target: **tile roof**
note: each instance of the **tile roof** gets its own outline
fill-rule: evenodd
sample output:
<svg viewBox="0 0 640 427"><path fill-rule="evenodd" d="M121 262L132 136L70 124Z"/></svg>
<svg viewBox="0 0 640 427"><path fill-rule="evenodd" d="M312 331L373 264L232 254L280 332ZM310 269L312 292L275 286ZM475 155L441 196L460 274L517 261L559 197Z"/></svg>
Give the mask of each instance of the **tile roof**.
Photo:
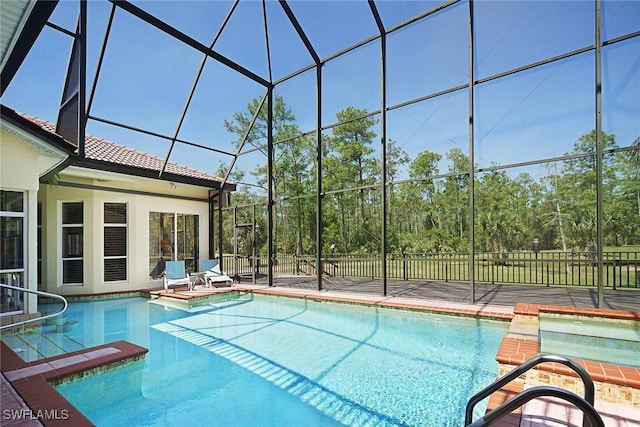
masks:
<svg viewBox="0 0 640 427"><path fill-rule="evenodd" d="M159 172L165 159L146 153L100 138L89 135L85 135L85 155L86 159L117 165ZM218 184L222 182L222 178L184 165L169 161L165 168L165 172L171 174L206 181L210 181ZM45 120L32 116L18 112L17 114L27 120L37 125L49 133L56 135L54 124ZM231 181L227 184L233 184Z"/></svg>

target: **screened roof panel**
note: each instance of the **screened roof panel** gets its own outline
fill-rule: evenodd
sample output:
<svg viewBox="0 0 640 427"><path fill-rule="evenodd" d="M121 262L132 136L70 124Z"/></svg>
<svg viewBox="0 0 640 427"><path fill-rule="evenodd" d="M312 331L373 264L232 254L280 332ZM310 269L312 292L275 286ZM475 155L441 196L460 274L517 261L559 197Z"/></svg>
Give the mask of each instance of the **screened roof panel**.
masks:
<svg viewBox="0 0 640 427"><path fill-rule="evenodd" d="M319 56L324 58L353 45L361 41L379 33L369 6L366 1L324 1L303 0L299 1L289 2L290 7L296 16Z"/></svg>
<svg viewBox="0 0 640 427"><path fill-rule="evenodd" d="M267 2L267 22L269 30L269 38L271 62L274 80L278 80L312 64L313 60L312 57L281 6L278 2Z"/></svg>
<svg viewBox="0 0 640 427"><path fill-rule="evenodd" d="M416 157L421 151L431 151L441 155L442 159L439 165L441 173L447 172L446 155L453 149L459 150L466 155L469 151L469 132L468 115L465 110L468 105L468 91L464 89L390 111L388 115L388 138L394 140L399 148L403 150L412 158Z"/></svg>
<svg viewBox="0 0 640 427"><path fill-rule="evenodd" d="M316 107L317 103L317 94L316 73L314 68L285 81L277 85L274 90L274 95L283 98L285 104L290 108L292 113L295 117L296 124L300 132L314 131L317 121Z"/></svg>
<svg viewBox="0 0 640 427"><path fill-rule="evenodd" d="M128 13L117 13L105 55L92 107L92 115L108 118L129 125L165 134L172 134L176 127L180 112L186 100L193 80L202 58L202 54L152 26L148 25ZM152 114L139 114L151 108Z"/></svg>
<svg viewBox="0 0 640 427"><path fill-rule="evenodd" d="M75 1L60 1L49 18L49 21L61 27L71 31L75 30L79 9L79 2ZM91 7L87 9L94 9ZM96 2L95 4L100 4Z"/></svg>
<svg viewBox="0 0 640 427"><path fill-rule="evenodd" d="M387 49L388 87L389 103L393 105L413 99L416 93L434 93L468 83L468 35L458 29L463 28L468 20L467 6L463 3L453 6L444 11L433 14L419 21L392 33L388 36Z"/></svg>
<svg viewBox="0 0 640 427"><path fill-rule="evenodd" d="M525 1L483 2L474 2L474 16L476 56L475 58L477 78L487 77L513 68L520 67L571 51L591 46L595 43L594 28L594 7L592 2L572 1Z"/></svg>
<svg viewBox="0 0 640 427"><path fill-rule="evenodd" d="M204 150L200 147L186 144L177 141L172 151L171 161L194 168L201 171L205 171L211 174L224 177L225 169L219 174L220 164L229 163L231 158L230 156L226 156L214 151ZM227 143L226 149L231 149L231 144ZM166 156L166 151L162 157Z"/></svg>
<svg viewBox="0 0 640 427"><path fill-rule="evenodd" d="M238 180L239 182L248 183L261 186L259 193L263 194L266 200L267 187L266 183L258 181L253 173L257 168L262 167L266 168L267 163L266 148L262 149L255 149L258 144L253 145L248 143L243 150L245 154L239 157L234 168L234 172L241 171L245 172L243 179ZM225 165L229 167L230 161L225 160Z"/></svg>
<svg viewBox="0 0 640 427"><path fill-rule="evenodd" d="M626 0L628 1L606 1L602 3L602 38L604 42L628 33L640 31L640 1Z"/></svg>
<svg viewBox="0 0 640 427"><path fill-rule="evenodd" d="M233 153L240 135L228 133L223 122L247 111L247 103L264 95L269 77L270 65L276 94L292 109L299 132L316 132L318 87L322 92L322 127L335 123L336 113L350 106L371 112L381 109L381 55L379 31L367 0L349 1L298 0L285 2L241 0L232 12L200 79L177 137L213 149ZM473 115L479 164L514 162L529 155L511 154L510 144L534 144L544 132L563 137L548 153L543 145L537 156L561 155L570 149L570 143L593 127L595 15L596 1L479 1L474 2L473 50L475 74ZM197 49L209 45L232 9L233 1L135 1L134 5L196 40L199 46L191 47L127 12L128 2L88 1L87 90L91 89L110 9L115 6L116 14L90 115L170 136L176 132L187 99L205 54ZM388 136L415 154L425 148L443 152L468 145L469 112L468 76L469 44L468 1L373 0L387 30L415 18L414 22L387 35L387 106L395 107L389 112ZM625 39L602 45L604 122L607 132L615 131L622 145L637 138L637 68L640 2L632 1L602 1L603 41L621 36ZM71 44L70 36L46 26L3 98L4 104L55 123ZM78 14L78 1L59 1L50 21L73 32ZM102 131L110 127L89 118L87 132L125 144L144 144L147 138ZM323 63L320 86L313 67L313 59L284 9L288 6ZM189 146L187 157L196 168L211 172L214 167L208 153L196 157ZM140 149L160 155L166 154L167 140ZM501 73L509 74L494 83L483 79ZM182 156L179 143L171 158ZM394 108L400 103L413 103L401 108ZM363 40L373 40L357 47Z"/></svg>
<svg viewBox="0 0 640 427"><path fill-rule="evenodd" d="M381 82L380 73L380 42L376 40L329 61L323 68L323 89L322 115L323 125L337 123L336 114L348 107L354 107L358 109L365 109L369 112L380 110L381 106L380 101Z"/></svg>
<svg viewBox="0 0 640 427"><path fill-rule="evenodd" d="M262 86L242 76L220 63L209 58L198 81L195 91L188 108L178 136L181 139L228 152L235 153L235 148L232 142L237 140L237 135L229 133L224 127L224 120L231 120L236 112L245 111L248 103L251 99L263 97L265 90ZM192 161L199 164L201 159L194 157ZM184 108L186 98L179 104ZM195 72L191 79L195 79Z"/></svg>
<svg viewBox="0 0 640 427"><path fill-rule="evenodd" d="M593 63L594 52L588 52L563 61L558 61L481 85L476 88L475 143L477 164L481 167L488 167L491 163L503 165L537 159L561 156L572 151L573 144L581 136L593 129L594 106L592 101L595 97L595 90L592 84L595 80L594 69L588 65Z"/></svg>
<svg viewBox="0 0 640 427"><path fill-rule="evenodd" d="M54 123L56 122L68 62L71 43L68 37L46 26L36 41L12 81L3 95L3 104L7 99L14 100L8 105L21 112L44 119ZM44 74L43 63L46 64L46 75ZM27 102L34 99L39 101L31 103Z"/></svg>
<svg viewBox="0 0 640 427"><path fill-rule="evenodd" d="M384 25L387 30L396 26L418 15L433 9L447 2L440 0L409 0L411 1L403 0L377 0L375 3Z"/></svg>
<svg viewBox="0 0 640 427"><path fill-rule="evenodd" d="M269 79L267 49L262 2L253 1L247 2L241 1L231 15L228 22L213 49L262 77L267 80Z"/></svg>
<svg viewBox="0 0 640 427"><path fill-rule="evenodd" d="M603 82L603 128L608 132L617 136L617 141L620 146L630 146L635 143L640 135L640 96L640 37L614 45L608 46L603 49L602 58L606 68L609 72ZM630 122L634 125L629 126Z"/></svg>
<svg viewBox="0 0 640 427"><path fill-rule="evenodd" d="M141 9L153 15L198 41L206 46L210 46L215 35L221 26L233 3L232 1L223 0L209 1L200 1L186 0L177 2L175 1L153 1L137 0L131 2ZM179 3L180 7L175 7Z"/></svg>

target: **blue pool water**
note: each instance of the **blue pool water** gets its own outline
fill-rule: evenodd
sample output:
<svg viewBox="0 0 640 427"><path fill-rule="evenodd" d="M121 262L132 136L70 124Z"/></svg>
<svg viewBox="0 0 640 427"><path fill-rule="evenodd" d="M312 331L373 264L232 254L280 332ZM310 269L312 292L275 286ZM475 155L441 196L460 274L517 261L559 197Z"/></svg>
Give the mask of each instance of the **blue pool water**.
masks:
<svg viewBox="0 0 640 427"><path fill-rule="evenodd" d="M640 368L640 360L638 356L640 352L640 323L635 321L620 321L614 322L603 319L590 319L570 317L546 316L540 315L540 347L542 352L619 365L623 365Z"/></svg>
<svg viewBox="0 0 640 427"><path fill-rule="evenodd" d="M123 339L151 349L143 361L60 385L56 388L97 426L171 426L176 425L277 426L397 425L442 427L463 425L465 404L471 395L497 378L496 350L507 329L507 323L467 318L277 297L242 294L231 300L214 302L189 309L137 298L71 303L66 317L79 322L77 328L49 338L61 345L80 345L86 347Z"/></svg>

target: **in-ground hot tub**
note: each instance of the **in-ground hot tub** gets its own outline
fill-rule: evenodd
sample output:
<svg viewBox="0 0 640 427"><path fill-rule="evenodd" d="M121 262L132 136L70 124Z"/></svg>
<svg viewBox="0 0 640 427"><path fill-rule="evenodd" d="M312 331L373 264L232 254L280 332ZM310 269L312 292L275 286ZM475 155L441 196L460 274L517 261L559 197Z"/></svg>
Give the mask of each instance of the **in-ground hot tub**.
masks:
<svg viewBox="0 0 640 427"><path fill-rule="evenodd" d="M629 319L617 319L553 313L539 313L539 339L541 352L561 355L606 363L640 368L640 321Z"/></svg>

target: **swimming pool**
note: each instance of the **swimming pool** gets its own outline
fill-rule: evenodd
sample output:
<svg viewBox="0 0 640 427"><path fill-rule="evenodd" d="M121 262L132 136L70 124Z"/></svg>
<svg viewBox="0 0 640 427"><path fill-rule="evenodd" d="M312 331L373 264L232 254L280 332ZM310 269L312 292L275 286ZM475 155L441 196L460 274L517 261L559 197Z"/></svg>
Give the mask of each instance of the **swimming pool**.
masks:
<svg viewBox="0 0 640 427"><path fill-rule="evenodd" d="M458 426L463 423L465 406L469 397L497 377L496 351L507 330L507 324L502 322L290 298L240 294L231 300L214 301L190 309L137 298L71 303L66 317L78 321L78 327L51 339L87 347L122 339L151 349L143 361L56 386L60 392L98 426L123 425L323 426L358 425Z"/></svg>

